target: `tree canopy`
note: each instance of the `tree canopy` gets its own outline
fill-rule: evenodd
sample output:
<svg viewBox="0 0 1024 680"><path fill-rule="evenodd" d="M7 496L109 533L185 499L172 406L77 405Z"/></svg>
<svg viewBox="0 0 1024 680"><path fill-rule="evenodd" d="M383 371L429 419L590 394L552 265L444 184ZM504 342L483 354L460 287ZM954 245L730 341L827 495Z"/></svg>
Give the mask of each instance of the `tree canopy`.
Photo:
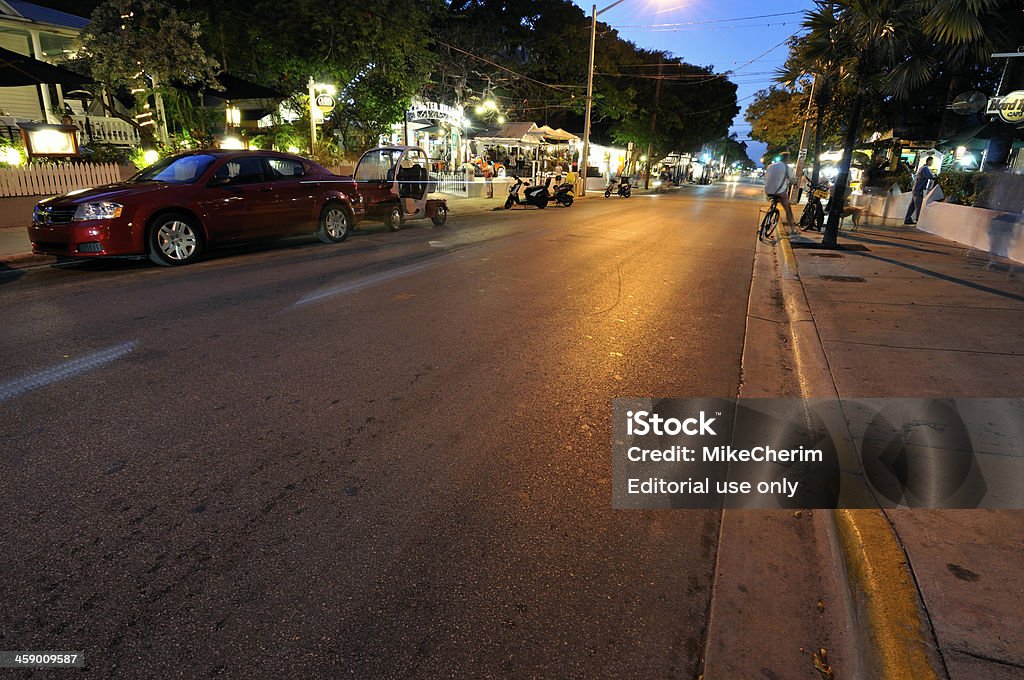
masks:
<svg viewBox="0 0 1024 680"><path fill-rule="evenodd" d="M527 120L582 132L591 18L570 0L360 0L293 0L284 12L278 0L253 0L244 6L232 0L106 0L98 5L86 40L91 69L106 85L136 87L131 81L140 69L163 83L211 83L220 68L288 94L294 111L305 116L308 78L336 86L338 106L325 122L324 133L351 155L366 147L402 117L413 97L466 106L472 115L474 104L491 98L498 104L475 123L479 128L497 122L500 115L508 120ZM735 85L709 67L689 64L671 54L643 49L621 38L613 28L599 22L596 42L593 121L595 141L650 147L656 152L696 150L705 142L723 139L737 111ZM130 18L128 29L121 27L123 14Z"/></svg>

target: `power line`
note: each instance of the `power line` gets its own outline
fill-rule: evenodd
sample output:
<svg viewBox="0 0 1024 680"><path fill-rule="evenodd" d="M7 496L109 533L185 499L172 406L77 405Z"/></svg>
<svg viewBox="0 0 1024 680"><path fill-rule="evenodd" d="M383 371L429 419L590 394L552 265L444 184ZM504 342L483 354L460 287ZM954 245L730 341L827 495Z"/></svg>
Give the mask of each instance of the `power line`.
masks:
<svg viewBox="0 0 1024 680"><path fill-rule="evenodd" d="M705 28L701 27L665 28L649 28L641 29L651 32L679 32L700 30L701 31L720 31L727 30L732 31L740 29L753 28L763 28L787 26L798 22L777 22L779 23L751 24L735 26L735 25L720 27Z"/></svg>
<svg viewBox="0 0 1024 680"><path fill-rule="evenodd" d="M668 23L658 24L647 24L619 26L618 28L655 28L710 25L714 24L776 17L803 14L802 10L798 11L759 15L727 19L687 22Z"/></svg>
<svg viewBox="0 0 1024 680"><path fill-rule="evenodd" d="M434 39L436 43L460 53L473 58L518 77L542 86L557 90L576 89L582 89L584 86L574 85L555 85L537 80L533 78L519 73L485 58L439 40Z"/></svg>

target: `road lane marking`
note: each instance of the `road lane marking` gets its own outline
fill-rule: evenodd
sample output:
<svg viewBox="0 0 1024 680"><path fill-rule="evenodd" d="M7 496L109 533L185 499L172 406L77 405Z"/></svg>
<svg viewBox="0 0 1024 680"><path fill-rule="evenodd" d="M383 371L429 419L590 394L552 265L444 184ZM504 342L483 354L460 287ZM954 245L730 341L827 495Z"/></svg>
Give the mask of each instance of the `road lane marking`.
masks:
<svg viewBox="0 0 1024 680"><path fill-rule="evenodd" d="M396 279L421 271L428 268L437 266L439 262L429 262L399 267L399 268L370 275L340 285L322 289L304 296L291 305L291 309L298 308L331 297L347 293L355 292L375 285Z"/></svg>
<svg viewBox="0 0 1024 680"><path fill-rule="evenodd" d="M129 341L53 366L4 383L0 383L0 402L6 401L30 391L44 387L85 373L94 370L114 361L131 352L138 345L137 341Z"/></svg>

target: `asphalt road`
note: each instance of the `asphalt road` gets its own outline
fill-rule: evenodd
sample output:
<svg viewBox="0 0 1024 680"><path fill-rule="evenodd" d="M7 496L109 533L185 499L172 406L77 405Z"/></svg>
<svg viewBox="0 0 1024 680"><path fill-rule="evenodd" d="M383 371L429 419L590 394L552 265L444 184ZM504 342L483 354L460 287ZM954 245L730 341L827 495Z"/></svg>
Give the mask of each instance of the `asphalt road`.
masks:
<svg viewBox="0 0 1024 680"><path fill-rule="evenodd" d="M629 512L610 509L610 409L613 396L736 396L753 256L757 203L733 198L723 187L699 187L666 195L582 200L572 207L452 216L444 228L420 221L392 234L372 223L339 246L305 239L218 254L194 266L168 270L147 263L45 267L0 280L0 471L3 500L0 506L0 650L84 650L91 678L288 677L426 678L447 677L695 677L703 640L720 518L718 512Z"/></svg>

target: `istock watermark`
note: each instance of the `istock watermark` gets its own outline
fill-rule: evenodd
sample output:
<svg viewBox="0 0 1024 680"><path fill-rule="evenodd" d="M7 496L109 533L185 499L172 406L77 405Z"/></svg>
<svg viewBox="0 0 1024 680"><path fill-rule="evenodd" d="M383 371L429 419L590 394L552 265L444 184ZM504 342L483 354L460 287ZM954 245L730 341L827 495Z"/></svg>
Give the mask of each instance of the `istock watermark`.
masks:
<svg viewBox="0 0 1024 680"><path fill-rule="evenodd" d="M624 509L701 508L868 508L875 507L1024 509L1024 399L861 399L848 401L789 399L623 399L613 400L613 507Z"/></svg>

